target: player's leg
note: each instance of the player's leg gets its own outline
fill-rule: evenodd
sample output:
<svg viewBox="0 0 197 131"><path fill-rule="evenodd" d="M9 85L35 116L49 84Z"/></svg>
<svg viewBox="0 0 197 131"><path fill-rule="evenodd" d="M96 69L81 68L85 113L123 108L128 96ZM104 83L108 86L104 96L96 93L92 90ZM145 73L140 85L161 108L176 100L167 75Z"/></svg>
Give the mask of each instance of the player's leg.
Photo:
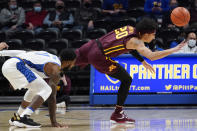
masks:
<svg viewBox="0 0 197 131"><path fill-rule="evenodd" d="M37 90L37 91L33 97L33 98L29 105L23 112L20 116L20 120L19 121L15 121L14 124L15 126L22 127L38 127L42 126L40 124L35 122L30 118L31 114L33 114L36 109L40 107L43 103L43 102L47 100L47 99L50 95L52 91L51 88L40 76L36 75L37 79L33 81L29 84L29 88L31 88L35 90Z"/></svg>
<svg viewBox="0 0 197 131"><path fill-rule="evenodd" d="M41 104L48 98L52 91L50 86L38 75L25 66L25 63L21 60L17 58L11 58L4 63L2 67L2 72L5 77L6 77L13 87L15 89L19 89L27 87L31 88L34 90L38 91L34 97L30 105L25 109L21 115L16 117L18 122L14 121L14 125L21 127L40 127L40 124L35 122L31 119L27 116L29 116L33 113L36 108L40 107ZM20 124L15 124L15 123L19 123ZM22 121L22 125L21 123Z"/></svg>
<svg viewBox="0 0 197 131"><path fill-rule="evenodd" d="M9 81L12 86L14 90L19 89L19 90L23 88L27 88L26 87L29 83L22 73L17 69L17 64L22 66L19 67L25 66L24 63L19 60L20 59L14 58L10 58L12 59L8 59L3 65L2 68L2 72L4 76L5 77L6 77L8 81ZM13 125L13 121L16 120L17 114L14 113L14 115L9 121L10 125ZM23 106L20 106L17 112L18 114L22 114L22 113L24 110ZM22 102L22 105L28 105L28 103L24 102ZM30 90L26 91L29 92L29 91Z"/></svg>
<svg viewBox="0 0 197 131"><path fill-rule="evenodd" d="M128 95L130 86L132 81L132 79L130 75L128 73L123 67L119 65L117 71L115 73L108 75L110 76L119 80L120 80L121 83L118 91L117 100L117 104L114 112L111 117L111 122L114 123L134 123L135 121L135 120L128 118L124 113L122 109L123 106L126 99Z"/></svg>
<svg viewBox="0 0 197 131"><path fill-rule="evenodd" d="M14 125L14 123L13 123L16 119L17 116L22 114L26 108L28 105L29 107L30 102L31 102L33 97L35 94L33 93L36 93L32 90L30 89L29 88L25 94L24 98L21 103L21 104L18 109L17 114L15 112L13 116L9 121L9 124L12 125Z"/></svg>

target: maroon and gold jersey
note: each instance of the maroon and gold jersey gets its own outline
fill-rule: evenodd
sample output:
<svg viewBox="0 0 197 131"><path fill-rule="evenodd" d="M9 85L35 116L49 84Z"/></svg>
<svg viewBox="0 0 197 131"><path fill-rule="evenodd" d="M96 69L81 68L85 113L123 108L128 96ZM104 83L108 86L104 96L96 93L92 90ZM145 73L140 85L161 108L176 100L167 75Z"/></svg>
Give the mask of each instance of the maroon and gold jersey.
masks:
<svg viewBox="0 0 197 131"><path fill-rule="evenodd" d="M128 52L130 51L126 49L126 42L132 37L136 35L135 32L135 28L131 26L126 26L119 28L113 31L112 31L105 35L100 38L99 39L99 40L103 47L103 51L106 56L111 57L115 57L121 54L123 54Z"/></svg>
<svg viewBox="0 0 197 131"><path fill-rule="evenodd" d="M111 57L115 57L121 54L123 54L128 52L131 50L126 49L126 42L131 38L137 35L135 33L135 28L130 26L126 26L121 28L120 28L108 33L100 38L99 39L99 40L103 47L103 51L99 48L95 40L92 40L82 46L78 49L76 51L77 56L75 65L77 65L83 67L89 64L93 65L96 69L102 73L109 74L116 72L118 68L117 67L117 62L114 61L109 58ZM104 55L103 53L104 51Z"/></svg>

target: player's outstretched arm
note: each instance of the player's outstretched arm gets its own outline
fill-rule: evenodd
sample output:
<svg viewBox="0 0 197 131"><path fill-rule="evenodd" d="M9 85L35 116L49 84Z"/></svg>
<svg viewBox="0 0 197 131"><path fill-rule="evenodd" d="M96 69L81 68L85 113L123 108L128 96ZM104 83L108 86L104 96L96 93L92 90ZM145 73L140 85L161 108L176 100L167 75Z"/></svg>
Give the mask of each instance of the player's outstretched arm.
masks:
<svg viewBox="0 0 197 131"><path fill-rule="evenodd" d="M147 69L145 70L152 72L150 73L155 73L155 71L153 67L143 59L143 57L136 51L138 50L133 50L129 52L131 54L139 61L143 64L142 65Z"/></svg>
<svg viewBox="0 0 197 131"><path fill-rule="evenodd" d="M5 48L9 49L7 48L9 47L5 42L1 42L0 45L0 50L4 49Z"/></svg>
<svg viewBox="0 0 197 131"><path fill-rule="evenodd" d="M132 48L136 49L140 54L144 56L153 61L156 60L163 58L175 52L179 51L182 47L186 45L188 43L185 41L181 42L179 45L173 48L162 51L153 52L145 46L143 42L141 40L135 39L132 42Z"/></svg>
<svg viewBox="0 0 197 131"><path fill-rule="evenodd" d="M0 56L7 56L14 57L21 53L25 53L27 51L21 50L1 50L0 52Z"/></svg>
<svg viewBox="0 0 197 131"><path fill-rule="evenodd" d="M66 127L65 125L59 124L56 120L56 91L57 93L56 86L58 85L60 78L60 73L59 66L55 64L51 63L48 63L46 68L49 68L45 70L48 72L46 72L49 77L49 83L48 83L51 87L52 88L52 92L49 98L48 99L48 106L49 112L51 123L52 126L55 127Z"/></svg>

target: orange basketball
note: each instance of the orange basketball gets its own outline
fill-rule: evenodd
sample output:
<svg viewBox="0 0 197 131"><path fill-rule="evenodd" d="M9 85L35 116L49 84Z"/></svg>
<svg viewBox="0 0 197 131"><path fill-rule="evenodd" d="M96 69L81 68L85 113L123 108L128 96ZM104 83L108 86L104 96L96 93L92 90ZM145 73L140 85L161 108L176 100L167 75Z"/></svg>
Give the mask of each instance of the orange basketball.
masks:
<svg viewBox="0 0 197 131"><path fill-rule="evenodd" d="M186 8L182 7L179 7L175 8L171 13L171 17L170 15L172 23L176 25L177 26L182 27L180 26L184 26L188 24L190 20L190 13L189 12Z"/></svg>

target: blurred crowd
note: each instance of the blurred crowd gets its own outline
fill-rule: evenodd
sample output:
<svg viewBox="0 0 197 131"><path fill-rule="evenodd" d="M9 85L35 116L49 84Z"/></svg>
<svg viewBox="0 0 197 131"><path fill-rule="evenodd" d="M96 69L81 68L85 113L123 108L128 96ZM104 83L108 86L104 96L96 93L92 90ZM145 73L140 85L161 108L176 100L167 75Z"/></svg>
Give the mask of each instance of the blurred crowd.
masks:
<svg viewBox="0 0 197 131"><path fill-rule="evenodd" d="M13 39L17 39L21 40L21 48L29 48L38 49L29 45L28 40L38 38L44 40L44 43L48 43L55 39L61 39L63 38L69 41L62 40L63 42L68 44L67 47L72 48L77 48L79 47L90 39L94 39L99 37L116 28L126 25L134 26L142 17L150 17L158 21L159 27L156 39L151 43L153 43L150 47L151 50L158 50L167 49L175 46L184 39L190 39L190 32L194 38L187 43L194 43L192 44L188 44L188 49L181 53L197 53L194 49L196 46L197 18L197 0L139 0L138 2L133 0L19 0L21 1L13 0L8 0L6 1L1 1L0 22L0 41L8 41ZM183 27L177 27L173 25L170 19L171 10L179 6L187 8L190 12L191 18L189 23ZM46 44L40 49L54 48L47 44ZM60 50L55 48L55 52L59 54ZM12 43L17 43L17 40L9 42Z"/></svg>

